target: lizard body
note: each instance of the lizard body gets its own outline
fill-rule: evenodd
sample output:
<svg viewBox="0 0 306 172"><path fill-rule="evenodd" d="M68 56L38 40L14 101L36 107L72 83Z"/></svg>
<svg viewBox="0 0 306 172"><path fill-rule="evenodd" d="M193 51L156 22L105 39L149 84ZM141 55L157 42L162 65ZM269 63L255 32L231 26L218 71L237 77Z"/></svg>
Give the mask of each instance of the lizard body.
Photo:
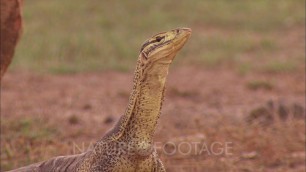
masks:
<svg viewBox="0 0 306 172"><path fill-rule="evenodd" d="M165 83L168 72L169 66L179 50L184 46L191 34L191 30L187 28L181 28L157 34L153 36L144 43L141 49L136 68L134 78L134 84L125 113L113 128L105 134L103 138L96 143L93 149L82 154L68 157L63 157L55 158L45 162L32 165L29 171L45 171L45 169L51 169L54 171L98 172L161 172L166 171L161 161L158 157L153 145L153 137L161 109L164 96ZM22 172L18 170L14 172Z"/></svg>

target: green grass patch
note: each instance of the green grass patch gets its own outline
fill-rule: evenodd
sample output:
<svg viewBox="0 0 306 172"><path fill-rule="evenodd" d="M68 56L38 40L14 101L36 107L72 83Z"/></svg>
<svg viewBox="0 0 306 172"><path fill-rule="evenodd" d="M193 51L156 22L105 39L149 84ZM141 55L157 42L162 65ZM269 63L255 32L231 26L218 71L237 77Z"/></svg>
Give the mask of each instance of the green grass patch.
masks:
<svg viewBox="0 0 306 172"><path fill-rule="evenodd" d="M249 73L253 68L253 66L249 63L241 63L241 65L240 63L236 69L236 72L241 75L245 75Z"/></svg>
<svg viewBox="0 0 306 172"><path fill-rule="evenodd" d="M278 47L275 40L265 38L269 34L304 24L304 0L289 0L269 1L264 0L252 1L229 1L225 0L213 1L205 1L195 0L174 2L170 0L126 1L100 1L68 0L64 1L58 0L47 1L31 0L24 2L24 31L13 61L12 68L22 68L41 72L62 73L72 73L92 71L111 70L129 71L134 69L140 46L148 37L158 32L184 26L191 27L194 31L191 40L178 56L188 56L184 62L192 62L214 66L224 62L240 63L236 57L245 52L258 53L263 53L271 51L276 51ZM217 34L209 35L205 34L208 27L220 31L221 35ZM247 35L256 34L262 40L258 42Z"/></svg>
<svg viewBox="0 0 306 172"><path fill-rule="evenodd" d="M15 118L4 120L3 118L1 121L1 170L10 170L13 168L19 167L23 165L27 165L34 162L38 162L42 160L41 158L45 156L46 152L50 150L49 146L52 145L53 141L59 137L60 135L55 126L49 124L48 120L37 118L24 117L22 118ZM36 157L37 154L40 157Z"/></svg>
<svg viewBox="0 0 306 172"><path fill-rule="evenodd" d="M267 81L259 80L253 80L255 81L251 81L247 83L247 88L251 89L252 90L257 90L261 89L266 90L272 90L274 88L273 84Z"/></svg>
<svg viewBox="0 0 306 172"><path fill-rule="evenodd" d="M282 62L274 61L269 63L265 65L264 65L262 70L266 72L273 73L285 73L292 72L298 69L298 65L292 62Z"/></svg>
<svg viewBox="0 0 306 172"><path fill-rule="evenodd" d="M274 40L263 37L261 40L257 40L250 36L246 33L242 33L239 35L234 35L226 36L222 35L202 36L197 37L191 40L189 44L186 47L186 54L189 54L190 58L189 58L184 61L194 62L207 67L212 67L219 66L223 64L229 64L238 65L251 66L251 63L247 64L245 59L256 58L261 58L261 57L274 52L275 50L279 50L279 47L276 41Z"/></svg>
<svg viewBox="0 0 306 172"><path fill-rule="evenodd" d="M6 141L10 141L22 139L33 141L35 141L43 139L50 139L54 137L57 133L57 130L51 126L46 125L46 122L41 120L42 119L34 118L26 118L22 119L5 121L2 121L1 126L2 131L4 132L8 132L11 134L7 134L2 137L2 139Z"/></svg>

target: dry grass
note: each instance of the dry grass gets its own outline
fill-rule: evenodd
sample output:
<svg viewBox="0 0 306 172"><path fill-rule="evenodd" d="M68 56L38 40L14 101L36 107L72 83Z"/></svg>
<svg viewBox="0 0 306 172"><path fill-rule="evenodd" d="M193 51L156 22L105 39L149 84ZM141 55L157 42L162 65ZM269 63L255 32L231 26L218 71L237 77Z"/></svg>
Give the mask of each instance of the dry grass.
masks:
<svg viewBox="0 0 306 172"><path fill-rule="evenodd" d="M246 125L243 121L233 122L231 119L221 118L203 124L203 126L198 130L206 135L207 139L204 143L209 146L214 143L220 143L224 144L218 148L224 148L225 143L232 143L229 152L233 154L209 155L205 152L201 155L196 156L176 159L176 157L163 157L166 162L169 171L201 171L205 170L210 171L282 171L303 171L305 164L305 149L304 145L305 141L305 125L304 121L299 121L295 120L288 122L277 123L265 128L258 125Z"/></svg>
<svg viewBox="0 0 306 172"><path fill-rule="evenodd" d="M183 150L184 154L167 155L163 149L157 149L166 166L168 171L201 171L205 170L212 171L293 171L303 171L305 164L305 124L303 120L291 120L284 122L279 121L267 127L263 127L260 125L248 125L242 120L234 120L229 117L215 117L208 121L197 123L197 131L192 132L204 134L205 140L200 140L193 134L180 136L180 140L175 137L165 138L159 134L157 139L163 143L175 142L177 146L183 142L191 143L196 141L200 147L187 155L188 149ZM39 119L33 118L30 120L19 119L17 118L12 121L2 121L2 130L5 134L2 140L2 147L1 162L2 170L6 170L47 159L55 155L77 153L89 147L91 142L72 142L64 140L74 140L69 138L75 138L91 133L80 133L76 135L56 131L56 124L47 119ZM83 126L84 132L92 127L90 126ZM35 125L28 124L35 121Z"/></svg>
<svg viewBox="0 0 306 172"><path fill-rule="evenodd" d="M305 156L305 124L303 120L291 119L284 121L277 120L273 123L265 126L247 123L246 119L255 106L262 106L273 97L281 100L285 96L287 101L303 105L305 92L304 88L303 75L297 74L284 75L273 75L274 89L250 89L245 86L255 78L259 80L265 80L266 74L260 74L252 77L248 75L243 77L233 71L204 70L198 68L186 69L174 69L170 74L166 99L156 134L156 142L166 143L172 141L177 143L197 141L201 143L197 153L192 153L187 155L177 154L170 156L158 149L160 155L169 171L287 171L303 171ZM2 170L7 170L48 159L55 156L79 153L86 150L110 128L124 111L132 84L127 87L126 83L132 80L132 76L127 74L109 72L111 73L67 75L61 76L8 73L2 86L1 150L1 164ZM212 153L210 147L215 143L220 144L213 148L215 152L229 143L231 155L223 153L217 155ZM203 143L209 149L203 148ZM211 81L214 76L223 76L217 77Z"/></svg>

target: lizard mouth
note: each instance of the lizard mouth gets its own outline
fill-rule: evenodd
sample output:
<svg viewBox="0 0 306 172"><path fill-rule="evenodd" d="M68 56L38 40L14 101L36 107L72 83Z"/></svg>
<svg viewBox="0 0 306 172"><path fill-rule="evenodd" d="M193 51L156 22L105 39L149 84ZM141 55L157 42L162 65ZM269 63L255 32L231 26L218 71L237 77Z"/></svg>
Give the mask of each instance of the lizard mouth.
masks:
<svg viewBox="0 0 306 172"><path fill-rule="evenodd" d="M160 54L164 54L155 59L154 61L158 61L158 63L169 64L172 62L176 55L182 48L185 44L191 35L191 29L187 28L182 28L178 29L175 29L176 35L174 39L169 41L169 43L165 43L165 44L169 44L169 47L164 49L160 51ZM163 45L159 46L162 47ZM167 47L166 45L165 47Z"/></svg>
<svg viewBox="0 0 306 172"><path fill-rule="evenodd" d="M191 35L192 31L190 28L183 28L179 29L176 29L177 35L176 34L176 38L177 39L173 40L174 51L179 51L184 45L187 41Z"/></svg>

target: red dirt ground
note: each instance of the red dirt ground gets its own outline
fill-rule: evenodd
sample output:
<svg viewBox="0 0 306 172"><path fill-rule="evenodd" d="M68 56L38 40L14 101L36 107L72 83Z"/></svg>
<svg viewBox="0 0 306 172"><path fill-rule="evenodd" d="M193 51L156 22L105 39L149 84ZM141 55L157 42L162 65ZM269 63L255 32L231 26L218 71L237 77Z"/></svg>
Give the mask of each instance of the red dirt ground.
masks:
<svg viewBox="0 0 306 172"><path fill-rule="evenodd" d="M243 75L239 74L230 69L202 69L198 67L171 68L168 78L166 96L155 138L157 142L165 143L169 141L177 143L183 141L198 141L209 146L218 141L223 148L227 142L232 144L231 154L209 155L207 151L201 154L175 155L170 156L163 153L162 149L157 149L168 171L305 171L305 124L303 120L291 120L286 122L273 124L267 128L256 125L248 125L244 119L251 110L269 101L304 104L305 86L303 72L273 74L256 72ZM6 74L2 83L1 98L1 124L2 131L1 156L3 171L50 158L54 156L76 153L73 149L76 145L81 146L96 142L115 122L124 112L132 85L132 73L109 72L68 75L42 75L18 71L11 71ZM254 90L247 85L254 80L268 82L272 88L266 89L264 87ZM39 135L40 131L47 128L49 132ZM30 126L24 125L25 121L30 123ZM30 129L26 133L21 130ZM164 148L171 149L169 145Z"/></svg>

